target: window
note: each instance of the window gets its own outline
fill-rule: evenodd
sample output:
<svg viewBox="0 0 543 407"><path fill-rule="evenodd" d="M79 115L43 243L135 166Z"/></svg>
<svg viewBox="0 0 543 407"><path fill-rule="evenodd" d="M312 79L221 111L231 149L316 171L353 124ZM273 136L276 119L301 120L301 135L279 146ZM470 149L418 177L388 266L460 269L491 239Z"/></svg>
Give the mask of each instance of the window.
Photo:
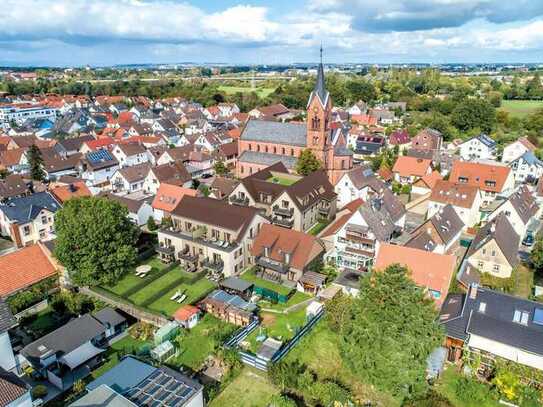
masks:
<svg viewBox="0 0 543 407"><path fill-rule="evenodd" d="M45 215L41 217L41 220L42 224L46 224L47 222L47 215L46 217Z"/></svg>
<svg viewBox="0 0 543 407"><path fill-rule="evenodd" d="M500 268L500 265L496 264L494 264L493 269L494 272L499 272Z"/></svg>
<svg viewBox="0 0 543 407"><path fill-rule="evenodd" d="M249 147L249 151L252 151L252 144L249 144L248 147Z"/></svg>
<svg viewBox="0 0 543 407"><path fill-rule="evenodd" d="M260 152L260 145L257 145L257 152Z"/></svg>
<svg viewBox="0 0 543 407"><path fill-rule="evenodd" d="M24 226L23 228L23 232L24 236L28 236L30 233L30 226L26 225L28 226Z"/></svg>
<svg viewBox="0 0 543 407"><path fill-rule="evenodd" d="M285 153L285 149L283 146L282 151L282 155L285 155L286 151Z"/></svg>
<svg viewBox="0 0 543 407"><path fill-rule="evenodd" d="M479 261L478 264L478 268L481 269L485 266L484 265L483 261Z"/></svg>
<svg viewBox="0 0 543 407"><path fill-rule="evenodd" d="M294 156L294 149L291 149L291 156Z"/></svg>
<svg viewBox="0 0 543 407"><path fill-rule="evenodd" d="M265 152L268 153L268 147L266 144L265 148Z"/></svg>
<svg viewBox="0 0 543 407"><path fill-rule="evenodd" d="M484 302L481 302L479 305L479 310L477 310L481 313L485 313L486 309L486 305L488 305Z"/></svg>
<svg viewBox="0 0 543 407"><path fill-rule="evenodd" d="M527 325L529 317L529 312L520 310L516 310L514 311L513 322L518 323L523 325Z"/></svg>
<svg viewBox="0 0 543 407"><path fill-rule="evenodd" d="M495 257L496 256L496 252L497 251L493 250L492 249L491 256Z"/></svg>

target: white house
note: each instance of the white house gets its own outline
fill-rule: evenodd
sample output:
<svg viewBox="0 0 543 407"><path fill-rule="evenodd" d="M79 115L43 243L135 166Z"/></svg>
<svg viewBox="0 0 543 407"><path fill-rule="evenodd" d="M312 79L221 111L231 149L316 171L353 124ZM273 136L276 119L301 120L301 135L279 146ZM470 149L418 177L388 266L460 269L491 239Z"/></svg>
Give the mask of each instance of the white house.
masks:
<svg viewBox="0 0 543 407"><path fill-rule="evenodd" d="M362 166L358 166L341 176L334 188L337 195L338 207L341 208L350 202L359 199L366 201L372 196L379 193L386 188L385 183L377 178L371 168Z"/></svg>
<svg viewBox="0 0 543 407"><path fill-rule="evenodd" d="M144 146L138 143L127 143L125 144L119 144L114 147L112 151L113 156L118 160L120 168L127 167L149 162L149 157Z"/></svg>
<svg viewBox="0 0 543 407"><path fill-rule="evenodd" d="M129 167L125 167L117 170L113 175L110 180L113 192L118 193L131 193L143 190L145 179L151 167L148 163L143 163L141 164Z"/></svg>
<svg viewBox="0 0 543 407"><path fill-rule="evenodd" d="M474 160L488 160L495 159L496 155L496 142L487 135L485 134L481 134L471 138L462 143L459 147L459 151L461 158L467 161Z"/></svg>
<svg viewBox="0 0 543 407"><path fill-rule="evenodd" d="M521 156L525 153L529 151L534 152L536 148L526 137L522 137L514 142L504 147L502 158L502 163L509 163Z"/></svg>
<svg viewBox="0 0 543 407"><path fill-rule="evenodd" d="M524 182L528 180L535 181L543 175L543 162L538 159L532 151L526 151L524 154L510 162L509 165L511 167L515 181L516 182Z"/></svg>
<svg viewBox="0 0 543 407"><path fill-rule="evenodd" d="M482 196L480 191L477 187L464 184L456 184L452 182L439 179L432 190L428 203L428 217L432 217L446 206L451 205L466 227L471 227L479 223L480 219L479 210L483 202Z"/></svg>
<svg viewBox="0 0 543 407"><path fill-rule="evenodd" d="M79 164L78 167L81 178L85 180L87 185L99 187L105 184L109 185L110 180L113 175L119 168L119 163L108 150L97 150L86 154Z"/></svg>

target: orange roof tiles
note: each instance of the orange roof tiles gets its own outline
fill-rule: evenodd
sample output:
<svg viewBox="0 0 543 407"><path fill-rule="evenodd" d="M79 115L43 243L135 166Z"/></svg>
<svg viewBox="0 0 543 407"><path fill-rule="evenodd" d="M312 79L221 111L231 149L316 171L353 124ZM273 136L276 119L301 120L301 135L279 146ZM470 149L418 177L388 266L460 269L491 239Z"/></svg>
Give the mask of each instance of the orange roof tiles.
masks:
<svg viewBox="0 0 543 407"><path fill-rule="evenodd" d="M62 204L71 198L88 196L92 195L90 191L83 180L69 185L60 185L54 188L50 191Z"/></svg>
<svg viewBox="0 0 543 407"><path fill-rule="evenodd" d="M195 315L199 313L199 309L197 307L190 305L187 304L182 306L175 312L173 316L176 321L186 321L194 315Z"/></svg>
<svg viewBox="0 0 543 407"><path fill-rule="evenodd" d="M343 227L357 210L362 206L364 202L362 199L358 198L345 205L342 209L337 215L336 220L326 227L323 231L319 236L324 238L325 237L333 235Z"/></svg>
<svg viewBox="0 0 543 407"><path fill-rule="evenodd" d="M399 156L396 161L392 170L395 174L396 173L400 174L400 176L413 176L422 177L427 174L428 170L431 166L431 159L425 159L408 156Z"/></svg>
<svg viewBox="0 0 543 407"><path fill-rule="evenodd" d="M438 181L443 179L440 173L439 172L434 170L433 172L422 177L419 181L420 183L421 181L424 186L426 186L431 189L435 186Z"/></svg>
<svg viewBox="0 0 543 407"><path fill-rule="evenodd" d="M174 210L185 195L194 197L198 196L198 191L196 190L181 187L165 183L161 183L154 199L151 206L155 209L162 210L165 212L170 212Z"/></svg>
<svg viewBox="0 0 543 407"><path fill-rule="evenodd" d="M512 169L506 166L478 163L474 162L454 161L449 178L450 181L458 183L463 183L477 187L484 191L497 192L502 192L503 189Z"/></svg>
<svg viewBox="0 0 543 407"><path fill-rule="evenodd" d="M6 296L43 280L56 274L57 270L38 243L7 254L0 257L0 296Z"/></svg>
<svg viewBox="0 0 543 407"><path fill-rule="evenodd" d="M453 275L456 265L456 257L451 255L444 255L413 248L383 243L379 249L373 269L382 270L395 263L405 266L410 270L412 279L418 286L427 288L440 293L439 298L434 298L438 305L441 305L447 295L451 279Z"/></svg>
<svg viewBox="0 0 543 407"><path fill-rule="evenodd" d="M444 204L452 204L450 205L466 208L471 208L473 205L479 190L477 187L465 184L460 184L444 180L440 180L435 183L430 196L430 201L438 202Z"/></svg>

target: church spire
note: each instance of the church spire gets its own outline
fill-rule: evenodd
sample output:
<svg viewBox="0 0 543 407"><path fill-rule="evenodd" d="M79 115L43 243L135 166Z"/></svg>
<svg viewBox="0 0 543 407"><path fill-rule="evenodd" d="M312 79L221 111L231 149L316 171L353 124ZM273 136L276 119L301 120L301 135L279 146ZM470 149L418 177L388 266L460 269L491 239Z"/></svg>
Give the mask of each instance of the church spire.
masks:
<svg viewBox="0 0 543 407"><path fill-rule="evenodd" d="M322 55L323 53L322 43L321 42L320 51L320 61L317 74L317 80L313 92L318 95L322 103L326 103L326 99L328 95L328 93L325 87L325 81L323 63Z"/></svg>

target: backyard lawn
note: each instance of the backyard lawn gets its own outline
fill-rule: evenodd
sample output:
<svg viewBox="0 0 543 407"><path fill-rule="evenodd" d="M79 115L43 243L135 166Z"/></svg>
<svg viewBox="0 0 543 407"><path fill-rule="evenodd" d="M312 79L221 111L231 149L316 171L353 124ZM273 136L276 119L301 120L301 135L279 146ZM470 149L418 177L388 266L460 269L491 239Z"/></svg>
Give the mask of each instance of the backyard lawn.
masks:
<svg viewBox="0 0 543 407"><path fill-rule="evenodd" d="M509 113L513 117L517 117L522 118L534 112L539 109L543 108L543 101L521 100L503 100L501 106L499 110L505 111Z"/></svg>
<svg viewBox="0 0 543 407"><path fill-rule="evenodd" d="M171 284L174 284L176 281L181 279L186 273L177 267L161 277L151 282L146 286L141 289L129 297L129 300L138 305L145 305L146 301L153 295L163 290Z"/></svg>
<svg viewBox="0 0 543 407"><path fill-rule="evenodd" d="M265 374L249 368L245 368L235 380L209 404L209 407L237 406L242 407L267 407L274 395L279 394L279 390L272 385L268 380Z"/></svg>
<svg viewBox="0 0 543 407"><path fill-rule="evenodd" d="M520 297L525 298L529 298L532 294L533 287L534 283L534 272L524 265L523 264L519 264L514 275L516 280L515 285L514 294Z"/></svg>
<svg viewBox="0 0 543 407"><path fill-rule="evenodd" d="M451 366L443 373L435 387L436 392L448 399L451 404L456 407L497 407L501 405L494 399L489 387L489 386L471 379L469 383L470 383L469 391L467 396L462 397L466 392L465 388L459 384L463 377ZM472 398L477 398L477 400L470 399ZM477 394L477 397L472 396Z"/></svg>
<svg viewBox="0 0 543 407"><path fill-rule="evenodd" d="M241 273L240 278L253 283L257 286L271 290L276 292L281 295L288 295L292 290L291 288L262 279L256 276L256 268L251 268L242 274Z"/></svg>
<svg viewBox="0 0 543 407"><path fill-rule="evenodd" d="M254 91L260 98L264 98L268 96L274 92L276 88L269 88L257 87L253 90L251 87L233 86L227 86L219 86L218 90L223 92L227 94L246 93L250 93Z"/></svg>
<svg viewBox="0 0 543 407"><path fill-rule="evenodd" d="M323 222L321 221L314 225L308 232L310 234L316 236L327 226L329 222Z"/></svg>
<svg viewBox="0 0 543 407"><path fill-rule="evenodd" d="M289 186L297 182L299 180L297 179L288 178L286 177L272 176L266 181L284 186Z"/></svg>
<svg viewBox="0 0 543 407"><path fill-rule="evenodd" d="M92 379L95 379L102 375L119 363L120 359L127 354L135 354L146 342L141 341L133 338L129 335L128 335L113 344L106 352L106 361L91 373Z"/></svg>
<svg viewBox="0 0 543 407"><path fill-rule="evenodd" d="M146 264L152 266L152 270L148 273L146 277L142 278L135 275L135 269L128 272L119 280L117 284L112 287L103 287L116 294L120 296L124 296L128 292L143 282L149 282L155 279L158 272L166 267L158 258L153 257L148 260L140 264Z"/></svg>
<svg viewBox="0 0 543 407"><path fill-rule="evenodd" d="M297 291L288 299L287 303L279 303L275 304L267 300L262 300L257 303L262 308L267 309L271 309L279 311L282 311L286 309L309 299L313 297L309 295L298 291Z"/></svg>
<svg viewBox="0 0 543 407"><path fill-rule="evenodd" d="M201 321L191 330L182 331L181 350L180 354L168 360L168 364L179 366L184 365L194 370L198 370L205 360L207 356L214 352L222 343L238 329L235 325L227 323L209 314L205 314Z"/></svg>
<svg viewBox="0 0 543 407"><path fill-rule="evenodd" d="M201 279L193 283L184 283L172 289L159 299L149 305L150 309L170 315L172 315L183 304L191 304L202 298L216 288L216 284L203 277ZM169 299L178 291L184 293L188 297L180 304Z"/></svg>

